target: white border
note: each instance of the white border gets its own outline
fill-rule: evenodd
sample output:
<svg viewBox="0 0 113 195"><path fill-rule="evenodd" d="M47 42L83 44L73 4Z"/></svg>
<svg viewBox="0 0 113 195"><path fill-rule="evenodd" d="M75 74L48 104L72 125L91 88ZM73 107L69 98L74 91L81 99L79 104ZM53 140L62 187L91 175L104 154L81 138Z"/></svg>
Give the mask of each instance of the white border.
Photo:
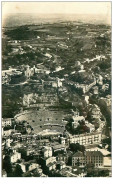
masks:
<svg viewBox="0 0 113 195"><path fill-rule="evenodd" d="M39 194L53 194L58 195L62 194L62 195L66 194L71 195L77 194L89 195L87 194L94 195L105 195L109 194L109 195L113 194L113 178L17 178L0 178L0 194L6 195L16 195L25 194L29 195L34 194L32 195ZM0 107L1 105L1 95L0 97ZM5 1L3 2L8 2L9 0ZM0 119L1 117L1 111L0 113ZM1 144L1 138L0 140L0 146ZM1 51L0 53L0 58L1 56ZM113 29L113 25L112 23L112 27ZM113 147L113 143L112 141L112 145ZM97 2L99 1L94 1ZM0 20L1 22L1 17ZM112 39L113 41L113 36ZM67 0L63 0L65 1ZM1 34L1 30L0 32ZM0 156L1 158L1 154ZM1 169L0 171L1 173Z"/></svg>

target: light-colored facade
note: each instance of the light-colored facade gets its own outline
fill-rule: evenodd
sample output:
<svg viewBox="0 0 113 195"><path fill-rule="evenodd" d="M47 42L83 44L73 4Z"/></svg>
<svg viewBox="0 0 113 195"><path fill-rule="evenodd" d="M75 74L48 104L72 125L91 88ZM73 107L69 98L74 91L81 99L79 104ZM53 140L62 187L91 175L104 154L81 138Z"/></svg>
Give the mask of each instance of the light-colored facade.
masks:
<svg viewBox="0 0 113 195"><path fill-rule="evenodd" d="M13 152L15 153L11 155L11 163L13 163L18 162L16 161L21 159L21 153L15 152Z"/></svg>
<svg viewBox="0 0 113 195"><path fill-rule="evenodd" d="M99 151L87 151L83 154L82 152L78 152L73 155L72 160L72 166L78 166L83 167L87 165L88 164L93 164L95 168L96 167L99 167L97 168L101 167L99 168L103 167L103 156L101 152Z"/></svg>
<svg viewBox="0 0 113 195"><path fill-rule="evenodd" d="M20 164L19 164L21 168L24 173L26 172L26 166L22 163Z"/></svg>
<svg viewBox="0 0 113 195"><path fill-rule="evenodd" d="M30 167L29 165L29 171L31 171L35 169L39 168L39 164L34 163L31 163Z"/></svg>
<svg viewBox="0 0 113 195"><path fill-rule="evenodd" d="M93 133L88 133L84 134L76 135L70 137L69 140L70 143L79 143L81 145L85 145L86 146L94 144L98 144L101 143L101 139L102 137L101 132L91 132Z"/></svg>
<svg viewBox="0 0 113 195"><path fill-rule="evenodd" d="M50 147L45 147L42 151L43 155L45 158L52 157L52 148Z"/></svg>
<svg viewBox="0 0 113 195"><path fill-rule="evenodd" d="M50 163L56 162L56 157L49 157L49 158L45 160L46 165L48 165Z"/></svg>
<svg viewBox="0 0 113 195"><path fill-rule="evenodd" d="M2 118L2 127L11 126L12 124L12 118Z"/></svg>

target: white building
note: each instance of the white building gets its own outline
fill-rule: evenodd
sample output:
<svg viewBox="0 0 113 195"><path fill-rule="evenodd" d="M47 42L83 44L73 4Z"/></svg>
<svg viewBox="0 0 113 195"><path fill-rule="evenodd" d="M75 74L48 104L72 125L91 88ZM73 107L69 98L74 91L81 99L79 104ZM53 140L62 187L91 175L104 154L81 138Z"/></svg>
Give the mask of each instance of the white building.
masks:
<svg viewBox="0 0 113 195"><path fill-rule="evenodd" d="M6 142L6 146L9 147L10 147L11 140L9 139L7 139Z"/></svg>
<svg viewBox="0 0 113 195"><path fill-rule="evenodd" d="M90 129L90 133L94 131L95 131L95 126L87 121L85 121L85 125Z"/></svg>
<svg viewBox="0 0 113 195"><path fill-rule="evenodd" d="M45 147L42 151L43 155L45 158L52 157L52 148L50 147Z"/></svg>
<svg viewBox="0 0 113 195"><path fill-rule="evenodd" d="M28 78L29 78L34 75L35 71L35 67L31 68L28 66L27 67L27 68L25 72L25 76Z"/></svg>
<svg viewBox="0 0 113 195"><path fill-rule="evenodd" d="M11 126L12 124L12 118L2 118L2 127Z"/></svg>
<svg viewBox="0 0 113 195"><path fill-rule="evenodd" d="M15 151L14 150L14 154L11 155L11 163L13 163L18 162L16 161L21 159L21 153L19 153Z"/></svg>
<svg viewBox="0 0 113 195"><path fill-rule="evenodd" d="M100 144L101 142L102 137L101 132L94 132L90 133L82 134L78 135L70 136L70 138L68 139L70 143L79 143L81 145L85 145L86 146L96 144Z"/></svg>
<svg viewBox="0 0 113 195"><path fill-rule="evenodd" d="M45 162L47 166L50 162L51 163L56 162L56 157L48 157L50 158L46 159L46 162Z"/></svg>
<svg viewBox="0 0 113 195"><path fill-rule="evenodd" d="M73 111L74 115L73 117L74 123L78 123L76 122L81 121L83 120L84 121L85 120L84 116L80 116L79 113L78 109L75 110L77 111Z"/></svg>
<svg viewBox="0 0 113 195"><path fill-rule="evenodd" d="M62 82L58 77L57 81L58 83L58 87L62 87Z"/></svg>
<svg viewBox="0 0 113 195"><path fill-rule="evenodd" d="M65 138L64 137L60 137L60 143L65 145Z"/></svg>
<svg viewBox="0 0 113 195"><path fill-rule="evenodd" d="M39 168L39 164L35 163L31 163L31 165L29 167L29 171L31 171L35 169Z"/></svg>
<svg viewBox="0 0 113 195"><path fill-rule="evenodd" d="M19 164L21 168L24 173L26 172L26 166L22 163Z"/></svg>
<svg viewBox="0 0 113 195"><path fill-rule="evenodd" d="M97 82L99 85L103 85L103 78L100 74L98 78L97 77Z"/></svg>

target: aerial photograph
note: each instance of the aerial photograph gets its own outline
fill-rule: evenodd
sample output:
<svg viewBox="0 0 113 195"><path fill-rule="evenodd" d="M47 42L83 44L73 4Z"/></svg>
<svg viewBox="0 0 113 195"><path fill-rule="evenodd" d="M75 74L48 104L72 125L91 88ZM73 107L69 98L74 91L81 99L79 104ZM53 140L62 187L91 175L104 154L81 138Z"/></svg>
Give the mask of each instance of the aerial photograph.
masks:
<svg viewBox="0 0 113 195"><path fill-rule="evenodd" d="M111 80L112 76L111 63L112 58L111 49L111 2L2 2L2 62L1 75L2 101L1 132L1 149L2 153L1 158L2 165L1 176L4 177L91 177L112 177L112 162L111 143L112 139L111 124L111 118L112 114L111 103L112 99L111 92Z"/></svg>

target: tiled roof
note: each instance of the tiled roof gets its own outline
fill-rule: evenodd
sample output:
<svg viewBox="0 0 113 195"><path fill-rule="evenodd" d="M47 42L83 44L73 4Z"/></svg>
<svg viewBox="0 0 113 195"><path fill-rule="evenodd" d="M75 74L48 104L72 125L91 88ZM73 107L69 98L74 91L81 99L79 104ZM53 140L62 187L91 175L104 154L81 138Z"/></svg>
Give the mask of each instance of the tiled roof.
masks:
<svg viewBox="0 0 113 195"><path fill-rule="evenodd" d="M83 157L85 155L83 153L79 151L80 152L76 152L73 156L74 157Z"/></svg>
<svg viewBox="0 0 113 195"><path fill-rule="evenodd" d="M103 156L102 152L98 151L86 151L86 156Z"/></svg>

